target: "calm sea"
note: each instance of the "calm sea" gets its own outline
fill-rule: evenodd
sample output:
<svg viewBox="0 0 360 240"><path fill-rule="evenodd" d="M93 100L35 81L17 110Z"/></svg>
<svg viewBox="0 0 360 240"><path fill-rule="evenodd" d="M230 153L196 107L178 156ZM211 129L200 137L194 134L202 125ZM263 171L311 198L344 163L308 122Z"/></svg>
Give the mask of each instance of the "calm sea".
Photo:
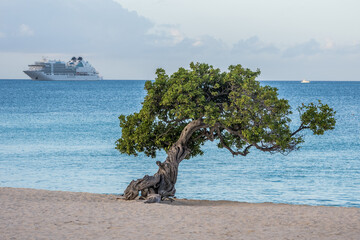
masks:
<svg viewBox="0 0 360 240"><path fill-rule="evenodd" d="M145 94L143 81L56 82L39 82L27 80L0 80L0 186L100 193L122 193L131 180L142 177L146 174L152 175L157 171L156 160L164 160L166 155L162 152L157 159L146 158L142 155L138 157L131 157L120 154L115 148L115 142L121 134L118 118L119 114L129 114L139 110ZM205 155L181 162L176 194L178 198L229 200L248 202L261 202L360 207L360 82L313 82L306 84L295 82L269 81L261 83L277 87L281 97L289 99L296 119L296 105L320 99L334 108L337 112L337 122L336 129L321 136L306 135L306 140L301 149L286 156L252 151L247 157L233 157L228 151L216 149L215 143L205 144ZM299 121L294 119L294 128Z"/></svg>

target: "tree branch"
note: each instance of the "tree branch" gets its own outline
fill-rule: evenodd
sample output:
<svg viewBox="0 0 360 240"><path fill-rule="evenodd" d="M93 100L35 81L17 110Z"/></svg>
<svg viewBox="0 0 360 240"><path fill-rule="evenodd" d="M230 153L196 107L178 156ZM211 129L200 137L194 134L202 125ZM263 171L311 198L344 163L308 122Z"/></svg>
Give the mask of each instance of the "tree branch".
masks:
<svg viewBox="0 0 360 240"><path fill-rule="evenodd" d="M195 131L196 131L202 128L207 128L208 126L208 125L204 123L202 118L199 118L199 119L191 121L192 122L188 123L182 131L178 140L177 139L177 143L178 143L185 146L187 145L187 143Z"/></svg>
<svg viewBox="0 0 360 240"><path fill-rule="evenodd" d="M214 127L211 127L209 131L206 130L206 128L204 128L201 134L192 140L196 141L201 138L204 137L208 140L213 141L214 141L215 138L214 133L215 130Z"/></svg>
<svg viewBox="0 0 360 240"><path fill-rule="evenodd" d="M293 136L299 132L304 129L308 129L311 127L307 127L303 125L303 122L298 129L291 134L291 136Z"/></svg>
<svg viewBox="0 0 360 240"><path fill-rule="evenodd" d="M235 151L231 149L232 148L228 146L225 142L222 135L220 130L218 126L216 129L216 131L219 137L221 143L225 148L231 152L233 156L238 155L246 156L249 152L249 150L253 145L251 144L247 146L244 150L245 151Z"/></svg>

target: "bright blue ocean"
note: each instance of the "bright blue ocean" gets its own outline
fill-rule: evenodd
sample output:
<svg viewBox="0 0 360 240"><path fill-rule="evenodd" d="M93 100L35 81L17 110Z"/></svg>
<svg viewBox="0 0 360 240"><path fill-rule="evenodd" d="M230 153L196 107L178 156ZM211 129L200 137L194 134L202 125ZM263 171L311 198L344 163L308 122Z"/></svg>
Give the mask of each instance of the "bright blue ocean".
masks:
<svg viewBox="0 0 360 240"><path fill-rule="evenodd" d="M156 160L165 160L165 155L161 153L157 159L152 159L141 156L136 158L122 155L114 149L115 142L121 133L117 116L121 114L129 114L139 110L145 93L143 89L144 81L57 82L38 82L27 80L0 80L0 186L100 193L122 193L131 180L142 177L146 174L152 175L157 171ZM295 111L297 105L320 99L334 108L337 112L337 124L336 129L321 136L312 136L309 132L301 149L288 155L261 153L253 150L247 157L233 157L228 151L217 149L214 143L205 145L206 153L202 156L181 162L177 187L177 198L224 200L230 200L246 202L271 202L280 203L360 207L360 82L313 82L309 83L272 81L261 83L277 87L281 97L288 98Z"/></svg>

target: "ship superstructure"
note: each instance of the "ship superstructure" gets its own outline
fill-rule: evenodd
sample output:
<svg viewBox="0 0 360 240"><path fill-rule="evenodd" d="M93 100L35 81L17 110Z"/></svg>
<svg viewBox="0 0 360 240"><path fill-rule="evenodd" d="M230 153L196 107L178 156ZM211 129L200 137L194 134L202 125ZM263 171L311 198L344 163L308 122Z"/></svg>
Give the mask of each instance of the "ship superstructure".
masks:
<svg viewBox="0 0 360 240"><path fill-rule="evenodd" d="M87 61L84 61L82 57L73 57L70 61L66 63L62 61L56 60L49 60L45 59L42 61L38 61L33 64L29 65L29 69L23 72L26 74L33 80L53 81L70 80L102 80L95 68L90 65Z"/></svg>

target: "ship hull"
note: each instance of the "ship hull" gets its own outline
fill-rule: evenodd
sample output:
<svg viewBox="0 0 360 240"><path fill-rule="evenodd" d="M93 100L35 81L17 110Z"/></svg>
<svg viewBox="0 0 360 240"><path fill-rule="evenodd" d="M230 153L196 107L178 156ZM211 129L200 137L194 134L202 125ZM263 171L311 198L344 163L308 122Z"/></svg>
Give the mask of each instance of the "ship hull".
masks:
<svg viewBox="0 0 360 240"><path fill-rule="evenodd" d="M97 75L89 75L85 76L79 75L52 75L46 74L40 71L24 71L24 73L28 75L32 80L39 81L93 81L102 80L102 78Z"/></svg>

